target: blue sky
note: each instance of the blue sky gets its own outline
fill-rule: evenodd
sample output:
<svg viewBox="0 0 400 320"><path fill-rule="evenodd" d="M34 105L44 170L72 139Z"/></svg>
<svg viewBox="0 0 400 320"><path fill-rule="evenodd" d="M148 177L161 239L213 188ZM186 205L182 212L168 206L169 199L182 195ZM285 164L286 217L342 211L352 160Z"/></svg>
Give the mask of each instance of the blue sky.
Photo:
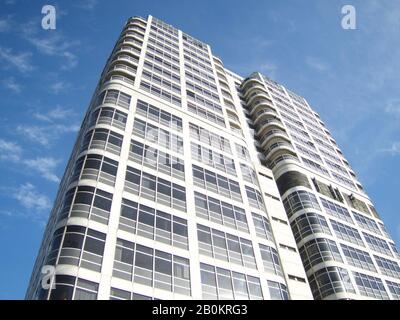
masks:
<svg viewBox="0 0 400 320"><path fill-rule="evenodd" d="M397 199L400 186L400 0L334 1L330 0L284 1L131 1L104 1L98 0L70 1L0 0L0 192L0 299L14 299L23 298L50 209L80 124L104 64L126 19L134 15L146 16L151 14L179 28L212 46L214 54L222 58L226 67L244 76L257 70L275 79L306 98L314 109L320 114L359 177L396 242L400 243L400 205ZM57 7L57 30L41 30L41 7L47 3ZM341 26L341 7L345 4L355 5L357 15L357 30L344 30Z"/></svg>

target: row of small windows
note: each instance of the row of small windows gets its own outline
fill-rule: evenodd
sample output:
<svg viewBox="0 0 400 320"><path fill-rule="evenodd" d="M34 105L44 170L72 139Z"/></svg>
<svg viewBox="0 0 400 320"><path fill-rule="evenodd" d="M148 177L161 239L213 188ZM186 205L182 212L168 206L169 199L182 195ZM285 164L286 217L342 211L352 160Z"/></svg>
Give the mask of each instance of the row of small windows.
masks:
<svg viewBox="0 0 400 320"><path fill-rule="evenodd" d="M368 252L363 251L344 244L340 245L348 263L353 266L363 269L370 270L368 271L376 272L376 269L370 256Z"/></svg>
<svg viewBox="0 0 400 320"><path fill-rule="evenodd" d="M240 190L239 183L231 179L229 179L223 176L195 165L192 165L193 176L195 185L205 189L219 194L223 196L227 197L233 200L241 202L242 198Z"/></svg>
<svg viewBox="0 0 400 320"><path fill-rule="evenodd" d="M326 157L341 164L341 160L335 155L331 154L333 153L328 152L325 150L321 148L320 150L319 148L320 153Z"/></svg>
<svg viewBox="0 0 400 320"><path fill-rule="evenodd" d="M183 41L183 44L184 48L188 48L190 50L194 53L195 53L200 56L202 56L208 59L209 57L208 51L204 51L192 45L188 42L187 41Z"/></svg>
<svg viewBox="0 0 400 320"><path fill-rule="evenodd" d="M385 289L382 281L378 278L357 272L353 272L354 278L361 295L362 295L379 299L389 299L389 297Z"/></svg>
<svg viewBox="0 0 400 320"><path fill-rule="evenodd" d="M129 281L147 286L164 290L185 295L191 295L190 284L190 277L189 260L185 258L135 243L121 239L117 239L117 245L114 259L113 276Z"/></svg>
<svg viewBox="0 0 400 320"><path fill-rule="evenodd" d="M381 257L374 255L375 260L378 265L381 272L386 275L389 276L396 278L400 278L400 268L397 262Z"/></svg>
<svg viewBox="0 0 400 320"><path fill-rule="evenodd" d="M240 163L241 172L242 174L243 180L253 184L253 185L258 186L259 186L257 175L254 169L249 166L245 164Z"/></svg>
<svg viewBox="0 0 400 320"><path fill-rule="evenodd" d="M252 242L249 240L226 233L198 224L197 226L197 230L199 245L199 253L220 260L236 264L250 268L256 269L256 264Z"/></svg>
<svg viewBox="0 0 400 320"><path fill-rule="evenodd" d="M323 238L319 238L315 239L312 239L306 242L299 250L300 255L301 257L306 271L322 262L331 261L343 262L341 255L335 242L329 239Z"/></svg>
<svg viewBox="0 0 400 320"><path fill-rule="evenodd" d="M312 159L317 161L322 162L322 158L316 153L309 150L296 143L295 145L298 151L304 155L305 155L311 158Z"/></svg>
<svg viewBox="0 0 400 320"><path fill-rule="evenodd" d="M266 217L256 213L252 212L253 223L254 223L256 234L260 238L274 242L274 240L273 236L270 222Z"/></svg>
<svg viewBox="0 0 400 320"><path fill-rule="evenodd" d="M225 128L226 127L225 122L223 117L219 116L214 113L203 108L195 105L194 104L189 102L187 108L188 106L188 111L197 115L207 120Z"/></svg>
<svg viewBox="0 0 400 320"><path fill-rule="evenodd" d="M285 126L289 128L290 132L293 132L302 136L305 138L310 139L310 138L309 134L305 131L301 129L300 129L293 125L285 121L285 123L284 121Z"/></svg>
<svg viewBox="0 0 400 320"><path fill-rule="evenodd" d="M173 35L178 36L178 30L170 25L154 17L152 19L152 25L153 25Z"/></svg>
<svg viewBox="0 0 400 320"><path fill-rule="evenodd" d="M346 293L356 293L350 279L349 273L345 269L338 267L327 267L317 271L309 276L309 281L312 292L315 299L319 300L331 295L343 292Z"/></svg>
<svg viewBox="0 0 400 320"><path fill-rule="evenodd" d="M170 53L176 56L179 56L179 52L173 48L169 46L169 44L159 39L155 39L155 38L151 36L151 33L148 39L148 43L152 44L166 52ZM148 48L150 48L150 45L148 45Z"/></svg>
<svg viewBox="0 0 400 320"><path fill-rule="evenodd" d="M296 242L298 242L302 239L311 234L323 233L326 234L331 235L329 227L326 220L322 215L315 213L307 213L299 216L291 222L291 225Z"/></svg>
<svg viewBox="0 0 400 320"><path fill-rule="evenodd" d="M184 55L185 61L186 62L188 62L193 65L201 69L202 69L207 72L212 73L213 73L213 69L210 67L200 62L195 59L194 59L186 54Z"/></svg>
<svg viewBox="0 0 400 320"><path fill-rule="evenodd" d="M386 283L390 291L393 298L397 300L400 300L400 284L398 283L393 282L389 281L386 281Z"/></svg>
<svg viewBox="0 0 400 320"><path fill-rule="evenodd" d="M360 234L357 229L354 228L346 225L334 220L330 219L330 222L335 233L337 237L341 239L358 245L363 247L365 246Z"/></svg>
<svg viewBox="0 0 400 320"><path fill-rule="evenodd" d="M235 142L235 146L236 152L239 158L246 161L246 162L250 162L250 156L249 152L246 147L243 146L236 143Z"/></svg>
<svg viewBox="0 0 400 320"><path fill-rule="evenodd" d="M66 192L63 202L61 211L60 211L58 220L60 220L69 217L79 217L88 219L105 224L109 224L108 223L113 195L100 189L88 186L80 186L71 189Z"/></svg>
<svg viewBox="0 0 400 320"><path fill-rule="evenodd" d="M159 81L153 77L152 79L152 71L168 79L169 80L174 81L179 84L180 84L180 76L173 73L161 67L146 60L144 63L144 67L145 67L151 72L144 71L143 73L144 77L145 77L150 80L156 80L161 83L161 78ZM179 86L179 91L176 92L180 92L180 88Z"/></svg>
<svg viewBox="0 0 400 320"><path fill-rule="evenodd" d="M166 130L159 128L156 126L142 120L135 118L133 126L133 133L135 137L139 137L153 143L177 153L183 155L183 139L179 136Z"/></svg>
<svg viewBox="0 0 400 320"><path fill-rule="evenodd" d="M186 220L169 214L163 211L152 208L123 198L122 200L119 224L119 229L135 234L170 245L188 250L188 239L187 224Z"/></svg>
<svg viewBox="0 0 400 320"><path fill-rule="evenodd" d="M385 240L379 238L369 234L363 232L364 237L367 243L370 248L371 249L377 252L388 255L393 256L392 251L391 253L390 248Z"/></svg>
<svg viewBox="0 0 400 320"><path fill-rule="evenodd" d="M264 271L275 274L276 275L283 276L283 274L277 250L269 246L263 245L264 244L259 244L261 255L263 261Z"/></svg>
<svg viewBox="0 0 400 320"><path fill-rule="evenodd" d="M289 194L283 201L284 206L287 214L289 218L294 214L300 210L305 209L315 209L320 211L321 209L318 203L317 199L314 194L303 190L299 190L301 191L296 191Z"/></svg>
<svg viewBox="0 0 400 320"><path fill-rule="evenodd" d="M161 178L141 171L132 167L127 166L125 181L125 186L124 190L128 192L145 198L181 211L186 211L186 188Z"/></svg>
<svg viewBox="0 0 400 320"><path fill-rule="evenodd" d="M222 154L202 146L196 143L192 142L191 145L191 153L192 159L203 163L221 171L232 175L237 177L236 170L234 160Z"/></svg>
<svg viewBox="0 0 400 320"><path fill-rule="evenodd" d="M191 71L191 72L196 74L202 77L207 80L213 82L211 83L215 84L215 79L212 74L209 73L199 69L194 66L191 65L186 62L185 63L185 71Z"/></svg>
<svg viewBox="0 0 400 320"><path fill-rule="evenodd" d="M221 106L211 101L192 91L188 90L186 91L188 99L208 109L213 112L215 112L222 115L223 114ZM217 97L214 98L218 101Z"/></svg>
<svg viewBox="0 0 400 320"><path fill-rule="evenodd" d="M177 94L181 94L181 91L180 86L168 80L164 79L157 75L153 73L146 70L143 70L142 74L143 78L148 80L154 84L156 84L164 89L170 90L169 91Z"/></svg>
<svg viewBox="0 0 400 320"><path fill-rule="evenodd" d="M196 93L208 98L209 98L219 103L219 95L216 93L204 88L203 87L188 81L186 83L187 88L193 92L197 92ZM217 105L212 105L210 101L206 106L213 109L210 110L212 110L221 113L220 110L223 111L220 109L214 110L215 106ZM207 102L206 99L205 102Z"/></svg>
<svg viewBox="0 0 400 320"><path fill-rule="evenodd" d="M263 299L261 284L259 278L213 266L202 263L200 265L201 274L202 292L203 292L202 299L213 300L217 299L222 300L233 299L240 300L242 299L259 300Z"/></svg>
<svg viewBox="0 0 400 320"><path fill-rule="evenodd" d="M162 44L167 45L171 47L176 50L179 50L179 46L171 41L167 39L166 39L162 36L155 33L156 32L151 31L149 35L149 39L153 39L154 42L159 42Z"/></svg>
<svg viewBox="0 0 400 320"><path fill-rule="evenodd" d="M329 167L334 170L338 172L347 176L349 176L349 173L341 166L325 158L325 162L328 166Z"/></svg>
<svg viewBox="0 0 400 320"><path fill-rule="evenodd" d="M96 154L89 154L79 158L76 162L72 175L70 179L71 182L87 179L96 181L104 183L114 187L115 183L118 166L118 162L104 156Z"/></svg>
<svg viewBox="0 0 400 320"><path fill-rule="evenodd" d="M219 200L212 197L195 192L195 208L197 216L216 223L238 230L248 233L249 231L245 211L241 208Z"/></svg>
<svg viewBox="0 0 400 320"><path fill-rule="evenodd" d="M120 155L123 138L123 135L117 133L111 130L99 128L88 131L82 141L80 152L85 151L89 149L97 149L104 150L119 156Z"/></svg>
<svg viewBox="0 0 400 320"><path fill-rule="evenodd" d="M177 51L165 50L165 49L162 45L161 47L162 49L158 48L161 46L158 46L156 47L150 44L147 45L147 50L159 55L160 56L164 59L163 62L166 59L170 60L170 62L175 63L179 65L179 54Z"/></svg>
<svg viewBox="0 0 400 320"><path fill-rule="evenodd" d="M314 150L316 150L316 148L314 144L309 140L296 135L293 133L291 133L291 136L293 140L300 143L305 146Z"/></svg>
<svg viewBox="0 0 400 320"><path fill-rule="evenodd" d="M111 286L110 293L110 300L153 300L154 298L152 297L136 293L137 292L132 292L112 287Z"/></svg>
<svg viewBox="0 0 400 320"><path fill-rule="evenodd" d="M186 54L192 58L194 58L211 67L211 63L208 57L206 57L206 58L201 55L197 54L197 52L192 52L194 51L189 50L185 47L183 50L185 54Z"/></svg>
<svg viewBox="0 0 400 320"><path fill-rule="evenodd" d="M164 28L159 28L152 24L151 26L151 30L153 30L158 35L162 35L164 37L169 39L170 40L175 42L176 43L180 42L179 41L177 37L178 36L176 36L172 34L168 31L163 29Z"/></svg>
<svg viewBox="0 0 400 320"><path fill-rule="evenodd" d="M124 113L114 108L108 107L103 107L98 109L91 113L88 125L89 128L97 124L103 124L113 126L119 129L124 130L126 125L127 119L127 114Z"/></svg>
<svg viewBox="0 0 400 320"><path fill-rule="evenodd" d="M150 146L137 141L132 140L130 145L129 160L133 161L139 164L152 169L156 171L161 172L170 176L185 181L185 169L183 160L168 153L164 152L160 150L155 147Z"/></svg>
<svg viewBox="0 0 400 320"><path fill-rule="evenodd" d="M38 300L47 300L45 299L54 300L96 300L99 286L97 283L80 278L75 277L67 275L56 275L54 278L54 288L50 290L41 288L38 295Z"/></svg>
<svg viewBox="0 0 400 320"><path fill-rule="evenodd" d="M377 224L374 220L364 216L360 214L353 211L352 212L352 213L357 223L360 227L364 229L375 233L379 235L381 235L382 234Z"/></svg>
<svg viewBox="0 0 400 320"><path fill-rule="evenodd" d="M349 212L346 208L323 198L320 198L322 204L326 212L330 215L337 218L345 221L351 224L354 224Z"/></svg>
<svg viewBox="0 0 400 320"><path fill-rule="evenodd" d="M343 184L349 187L354 190L357 190L354 183L351 180L336 173L331 171L331 173L334 179L338 181L338 182Z"/></svg>
<svg viewBox="0 0 400 320"><path fill-rule="evenodd" d="M232 153L229 140L217 134L213 133L206 129L192 123L189 124L190 136L193 138L199 141L206 143L206 144L231 154Z"/></svg>
<svg viewBox="0 0 400 320"><path fill-rule="evenodd" d="M258 209L262 211L265 211L264 201L262 196L260 192L257 190L248 186L245 186L247 196L250 206L251 206Z"/></svg>
<svg viewBox="0 0 400 320"><path fill-rule="evenodd" d="M97 100L95 106L102 104L108 103L117 105L122 107L126 109L129 109L131 98L131 96L117 90L109 89L111 90L106 90L101 93L97 98Z"/></svg>
<svg viewBox="0 0 400 320"><path fill-rule="evenodd" d="M217 92L217 88L214 83L211 83L211 82L200 77L186 70L185 73L186 80L187 79L193 81L215 92Z"/></svg>
<svg viewBox="0 0 400 320"><path fill-rule="evenodd" d="M105 234L92 229L76 225L68 225L70 226L58 228L54 233L49 252L47 256L46 264L51 265L73 265L88 269L93 271L100 272L102 264L106 236Z"/></svg>
<svg viewBox="0 0 400 320"><path fill-rule="evenodd" d="M143 80L142 80L140 84L140 88L144 90L149 92L154 95L160 97L165 100L177 106L181 107L181 99L177 96L170 93L158 87Z"/></svg>
<svg viewBox="0 0 400 320"><path fill-rule="evenodd" d="M308 167L324 175L329 176L328 170L327 170L320 164L306 158L302 157L301 158L303 163Z"/></svg>

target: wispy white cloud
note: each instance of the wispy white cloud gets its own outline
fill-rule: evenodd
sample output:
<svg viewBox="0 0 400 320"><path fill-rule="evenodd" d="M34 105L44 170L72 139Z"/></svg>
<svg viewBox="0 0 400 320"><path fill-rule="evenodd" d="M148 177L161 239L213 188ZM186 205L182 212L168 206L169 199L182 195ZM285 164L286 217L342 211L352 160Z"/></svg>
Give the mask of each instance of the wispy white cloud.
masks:
<svg viewBox="0 0 400 320"><path fill-rule="evenodd" d="M16 143L0 139L0 160L4 160L19 161L21 157L22 152L22 148L17 144Z"/></svg>
<svg viewBox="0 0 400 320"><path fill-rule="evenodd" d="M270 62L266 62L262 64L259 67L260 72L264 74L269 77L276 79L278 67L275 63Z"/></svg>
<svg viewBox="0 0 400 320"><path fill-rule="evenodd" d="M43 127L31 125L18 125L16 128L17 132L19 133L28 139L34 142L36 142L43 146L49 146L50 144L51 138L51 134Z"/></svg>
<svg viewBox="0 0 400 320"><path fill-rule="evenodd" d="M28 139L43 146L48 147L55 141L63 134L70 133L74 133L79 131L79 125L70 125L57 124L53 125L46 126L30 125L18 125L16 128L16 132Z"/></svg>
<svg viewBox="0 0 400 320"><path fill-rule="evenodd" d="M393 142L391 146L389 148L385 148L380 151L387 153L388 153L394 156L399 155L400 155L400 142Z"/></svg>
<svg viewBox="0 0 400 320"><path fill-rule="evenodd" d="M58 94L64 92L66 92L70 87L71 89L71 85L69 82L61 81L56 81L56 82L50 85L49 87L49 91L54 94Z"/></svg>
<svg viewBox="0 0 400 320"><path fill-rule="evenodd" d="M48 197L38 192L36 188L33 184L29 183L24 183L26 184L21 185L17 188L13 190L12 197L18 201L24 208L32 210L36 210L42 212L51 208L51 203Z"/></svg>
<svg viewBox="0 0 400 320"><path fill-rule="evenodd" d="M49 112L41 113L37 112L33 113L33 116L38 119L47 122L53 122L59 120L63 120L69 117L71 117L75 115L75 113L72 109L66 108L59 106L57 106L57 107L48 111Z"/></svg>
<svg viewBox="0 0 400 320"><path fill-rule="evenodd" d="M94 10L98 3L98 0L83 0L79 1L79 4L77 4L77 7L83 9L83 10L87 10L89 11Z"/></svg>
<svg viewBox="0 0 400 320"><path fill-rule="evenodd" d="M22 86L18 83L16 81L14 77L11 77L1 80L1 84L6 88L14 92L15 93L20 93L22 88Z"/></svg>
<svg viewBox="0 0 400 320"><path fill-rule="evenodd" d="M385 108L385 112L391 115L400 116L400 99L396 99L396 100L389 101L386 107Z"/></svg>
<svg viewBox="0 0 400 320"><path fill-rule="evenodd" d="M66 70L74 68L78 63L78 58L72 49L75 47L79 46L80 42L78 41L71 41L59 31L56 33L46 33L44 38L38 31L39 22L35 20L31 20L21 26L21 31L22 37L30 43L41 53L48 56L52 56L61 58L62 62L61 69Z"/></svg>
<svg viewBox="0 0 400 320"><path fill-rule="evenodd" d="M31 59L32 53L30 52L17 53L13 52L13 50L9 48L5 48L0 46L0 61L3 61L3 66L4 68L8 68L11 66L15 68L20 72L22 73L26 73L32 71L34 68L30 61Z"/></svg>
<svg viewBox="0 0 400 320"><path fill-rule="evenodd" d="M60 160L52 158L53 157L37 157L39 158L24 160L24 164L30 169L34 170L40 173L43 178L52 182L58 183L60 180L54 172L56 168L60 161Z"/></svg>
<svg viewBox="0 0 400 320"><path fill-rule="evenodd" d="M5 33L3 32L8 32L12 27L12 20L10 15L7 16L2 18L0 18L0 32Z"/></svg>
<svg viewBox="0 0 400 320"><path fill-rule="evenodd" d="M306 64L313 69L319 71L319 72L323 72L329 69L329 65L319 59L314 57L307 57L305 61Z"/></svg>
<svg viewBox="0 0 400 320"><path fill-rule="evenodd" d="M33 159L24 159L22 150L21 146L14 142L3 140L5 139L0 139L0 161L8 161L12 164L19 166L30 169L28 172L35 171L39 173L43 178L49 181L58 183L60 180L55 173L56 168L61 161L52 157L37 157Z"/></svg>

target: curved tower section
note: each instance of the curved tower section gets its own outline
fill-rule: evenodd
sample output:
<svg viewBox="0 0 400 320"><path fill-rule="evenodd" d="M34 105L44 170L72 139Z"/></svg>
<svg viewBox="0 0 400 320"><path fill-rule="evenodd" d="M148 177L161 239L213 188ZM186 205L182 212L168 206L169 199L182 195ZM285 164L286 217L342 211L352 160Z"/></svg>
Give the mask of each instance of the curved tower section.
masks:
<svg viewBox="0 0 400 320"><path fill-rule="evenodd" d="M314 299L398 299L399 257L395 244L385 229L382 221L351 167L318 114L311 109L305 99L286 89L281 85L259 73L255 73L244 80L241 87L253 120L265 163L273 172L308 278Z"/></svg>

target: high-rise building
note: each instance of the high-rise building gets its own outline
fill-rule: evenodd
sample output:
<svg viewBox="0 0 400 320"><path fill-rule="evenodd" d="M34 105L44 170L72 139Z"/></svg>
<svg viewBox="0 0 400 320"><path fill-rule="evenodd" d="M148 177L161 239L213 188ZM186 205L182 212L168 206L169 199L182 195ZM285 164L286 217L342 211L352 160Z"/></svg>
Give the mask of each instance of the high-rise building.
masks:
<svg viewBox="0 0 400 320"><path fill-rule="evenodd" d="M325 125L304 99L258 72L245 79L224 68L221 60L212 53L210 46L153 17L134 17L128 20L107 62L84 119L52 210L26 295L27 299L314 299L400 299L399 254L369 198ZM53 274L48 288L47 276Z"/></svg>

